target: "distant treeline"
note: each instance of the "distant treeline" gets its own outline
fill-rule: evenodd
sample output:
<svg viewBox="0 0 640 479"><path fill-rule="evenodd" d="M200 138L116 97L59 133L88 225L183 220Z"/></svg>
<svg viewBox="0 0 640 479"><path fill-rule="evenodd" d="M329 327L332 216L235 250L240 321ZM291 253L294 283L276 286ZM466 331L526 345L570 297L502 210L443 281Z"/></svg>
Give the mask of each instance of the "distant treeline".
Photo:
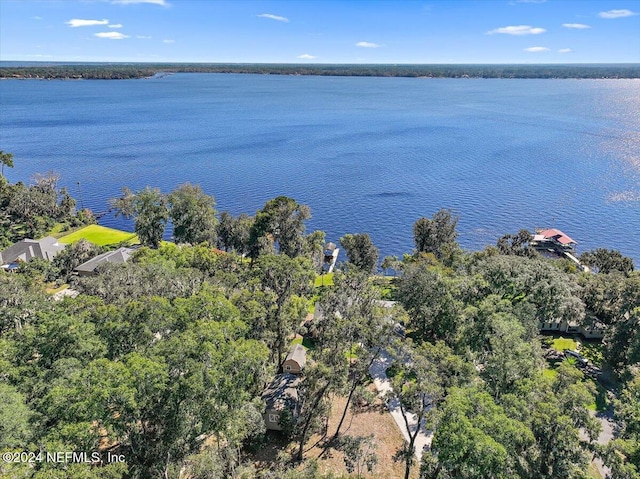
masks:
<svg viewBox="0 0 640 479"><path fill-rule="evenodd" d="M590 64L538 65L404 65L358 65L341 64L337 65L265 64L201 64L176 63L172 64L46 64L38 66L0 66L0 78L41 79L122 79L145 78L164 73L224 73L296 75L349 76L460 78L508 78L513 79L536 78L563 79L599 79L640 78L640 64Z"/></svg>

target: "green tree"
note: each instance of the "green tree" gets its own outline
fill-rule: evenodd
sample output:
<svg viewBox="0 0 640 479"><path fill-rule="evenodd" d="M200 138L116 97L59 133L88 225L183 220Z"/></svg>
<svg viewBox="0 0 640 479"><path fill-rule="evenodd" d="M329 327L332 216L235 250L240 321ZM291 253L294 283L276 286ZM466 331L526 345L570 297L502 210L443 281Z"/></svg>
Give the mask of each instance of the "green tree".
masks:
<svg viewBox="0 0 640 479"><path fill-rule="evenodd" d="M63 250L57 254L51 264L49 275L50 280L58 279L64 282L68 282L75 267L102 253L103 249L93 244L86 240L82 239L69 245Z"/></svg>
<svg viewBox="0 0 640 479"><path fill-rule="evenodd" d="M309 291L315 274L310 260L301 257L291 258L285 254L279 255L263 255L257 259L254 269L254 276L258 281L258 289L265 293L261 298L268 303L264 305L267 313L265 335L264 339L269 345L272 352L272 358L279 368L282 364L285 351L287 347L287 339L306 314L306 303L298 301L300 297Z"/></svg>
<svg viewBox="0 0 640 479"><path fill-rule="evenodd" d="M14 168L13 154L0 150L0 163L1 167L0 174L4 176L4 167L6 166L10 168Z"/></svg>
<svg viewBox="0 0 640 479"><path fill-rule="evenodd" d="M340 238L340 243L345 250L349 263L362 270L368 273L373 273L377 270L379 254L379 250L373 243L369 235L365 233L358 233L356 234L347 234Z"/></svg>
<svg viewBox="0 0 640 479"><path fill-rule="evenodd" d="M515 235L508 234L501 237L497 242L497 247L501 254L506 255L511 255L533 257L537 255L536 251L528 244L533 240L533 236L527 229L522 229Z"/></svg>
<svg viewBox="0 0 640 479"><path fill-rule="evenodd" d="M26 404L25 397L16 390L13 386L0 381L0 451L11 449L26 449L28 442L32 435L32 429L30 424L33 413Z"/></svg>
<svg viewBox="0 0 640 479"><path fill-rule="evenodd" d="M379 459L375 453L376 445L373 434L366 436L345 436L340 439L339 448L343 453L345 465L349 474L355 473L355 478L360 479L363 475L365 470L371 474Z"/></svg>
<svg viewBox="0 0 640 479"><path fill-rule="evenodd" d="M280 196L267 202L263 209L258 211L250 231L249 241L251 258L256 258L262 250L265 241L277 245L278 251L291 257L295 257L303 253L304 247L304 237L305 227L304 222L311 217L309 206L299 204L293 199L284 196Z"/></svg>
<svg viewBox="0 0 640 479"><path fill-rule="evenodd" d="M205 194L199 186L187 183L179 186L168 196L169 214L173 224L174 232L173 236L178 243L187 243L196 244L204 242L215 244L217 223L214 197Z"/></svg>
<svg viewBox="0 0 640 479"><path fill-rule="evenodd" d="M459 313L460 306L456 298L456 292L457 288L455 280L451 278L440 268L428 265L425 261L417 261L404 267L402 276L397 281L398 288L396 293L399 300L409 314L411 328L415 330L419 339L424 340L441 339L451 346L457 341L460 328Z"/></svg>
<svg viewBox="0 0 640 479"><path fill-rule="evenodd" d="M620 397L615 402L615 415L620 427L617 437L606 446L604 456L605 462L611 469L615 478L626 479L640 479L640 375L636 369L635 374L620 393Z"/></svg>
<svg viewBox="0 0 640 479"><path fill-rule="evenodd" d="M605 274L616 272L629 273L634 270L634 264L632 259L624 256L618 250L611 250L603 248L599 248L592 251L584 252L580 257L580 262L592 268L595 272L599 272Z"/></svg>
<svg viewBox="0 0 640 479"><path fill-rule="evenodd" d="M488 394L476 388L468 389L453 388L442 406L430 451L423 456L421 477L433 479L448 478L470 479L501 478L505 479L528 477L526 462L534 459L535 439L530 429L524 424L507 416L503 408L494 402Z"/></svg>
<svg viewBox="0 0 640 479"><path fill-rule="evenodd" d="M336 369L334 374L348 376L345 381L347 400L333 438L338 437L355 392L365 381L369 374L369 369L382 350L390 341L393 322L390 312L379 306L380 293L363 270L349 270L345 272L336 272L334 276L334 284L328 288L316 304L317 311L321 310L322 314L315 317L311 331L317 339L317 345L335 350L338 356L343 357L347 355L355 356L348 368Z"/></svg>
<svg viewBox="0 0 640 479"><path fill-rule="evenodd" d="M409 439L397 453L396 458L403 460L405 467L404 479L408 479L415 459L415 442L419 432L425 427L425 423L430 420L434 405L441 400L444 392L439 380L436 368L416 349L407 343L395 351L392 366L394 374L391 380L393 389L388 394L390 400L396 399L398 403L406 428L409 434ZM417 426L412 428L409 423L408 416L413 413Z"/></svg>
<svg viewBox="0 0 640 479"><path fill-rule="evenodd" d="M458 248L456 241L457 235L456 228L459 218L453 215L451 211L446 209L441 209L433 215L431 219L424 217L419 219L414 223L413 230L416 249L418 253L433 253L439 261L443 261L446 265L450 265L453 260Z"/></svg>
<svg viewBox="0 0 640 479"><path fill-rule="evenodd" d="M129 189L125 187L122 190L122 196L110 200L111 208L116 210L116 217L121 215L127 218L134 218L135 230L142 244L153 248L157 248L162 240L169 215L166 196L161 193L159 189L148 187L135 194Z"/></svg>

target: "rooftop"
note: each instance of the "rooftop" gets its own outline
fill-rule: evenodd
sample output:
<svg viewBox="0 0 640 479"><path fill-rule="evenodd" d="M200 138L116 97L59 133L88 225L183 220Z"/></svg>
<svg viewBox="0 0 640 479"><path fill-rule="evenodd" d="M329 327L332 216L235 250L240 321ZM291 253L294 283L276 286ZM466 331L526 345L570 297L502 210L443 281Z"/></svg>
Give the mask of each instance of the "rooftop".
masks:
<svg viewBox="0 0 640 479"><path fill-rule="evenodd" d="M266 408L272 410L280 410L286 408L293 409L297 406L298 398L298 391L297 387L300 382L300 378L290 373L277 374L272 381L262 394L262 398L266 405Z"/></svg>

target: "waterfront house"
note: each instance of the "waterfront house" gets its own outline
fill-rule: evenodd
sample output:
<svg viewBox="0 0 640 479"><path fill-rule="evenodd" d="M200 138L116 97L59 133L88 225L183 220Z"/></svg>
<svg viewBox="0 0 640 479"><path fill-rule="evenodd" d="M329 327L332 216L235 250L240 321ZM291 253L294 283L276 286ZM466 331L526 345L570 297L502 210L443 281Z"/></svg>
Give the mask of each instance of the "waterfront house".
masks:
<svg viewBox="0 0 640 479"><path fill-rule="evenodd" d="M290 420L294 423L297 421L300 411L300 401L298 391L298 387L300 383L300 378L293 374L285 373L276 375L273 380L265 390L262 395L262 399L265 403L265 411L263 415L264 422L267 429L281 431L285 429L284 422Z"/></svg>
<svg viewBox="0 0 640 479"><path fill-rule="evenodd" d="M578 243L561 231L557 229L547 229L543 230L537 230L530 245L538 249L551 249L559 252L574 251L577 244Z"/></svg>
<svg viewBox="0 0 640 479"><path fill-rule="evenodd" d="M42 259L48 261L52 261L56 255L67 246L64 244L60 244L56 238L49 236L39 240L24 239L12 245L0 253L0 266L6 270L13 270L17 268L20 262L27 262L33 259Z"/></svg>

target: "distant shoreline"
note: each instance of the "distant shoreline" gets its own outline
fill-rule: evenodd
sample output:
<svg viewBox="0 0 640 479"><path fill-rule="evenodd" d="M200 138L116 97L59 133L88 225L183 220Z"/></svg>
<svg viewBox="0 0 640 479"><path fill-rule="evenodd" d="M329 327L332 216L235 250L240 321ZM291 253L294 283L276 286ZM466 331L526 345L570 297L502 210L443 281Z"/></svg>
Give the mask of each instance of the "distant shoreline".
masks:
<svg viewBox="0 0 640 479"><path fill-rule="evenodd" d="M371 77L438 78L461 78L544 79L640 79L640 64L603 64L501 65L452 65L448 64L432 65L350 65L342 64L338 65L266 64L185 64L176 63L166 64L79 64L69 63L33 65L20 65L15 62L0 62L0 79L80 80L105 79L147 79L159 75L167 75L175 73L214 73L255 74L297 76L342 76ZM15 63L7 67L6 63Z"/></svg>

